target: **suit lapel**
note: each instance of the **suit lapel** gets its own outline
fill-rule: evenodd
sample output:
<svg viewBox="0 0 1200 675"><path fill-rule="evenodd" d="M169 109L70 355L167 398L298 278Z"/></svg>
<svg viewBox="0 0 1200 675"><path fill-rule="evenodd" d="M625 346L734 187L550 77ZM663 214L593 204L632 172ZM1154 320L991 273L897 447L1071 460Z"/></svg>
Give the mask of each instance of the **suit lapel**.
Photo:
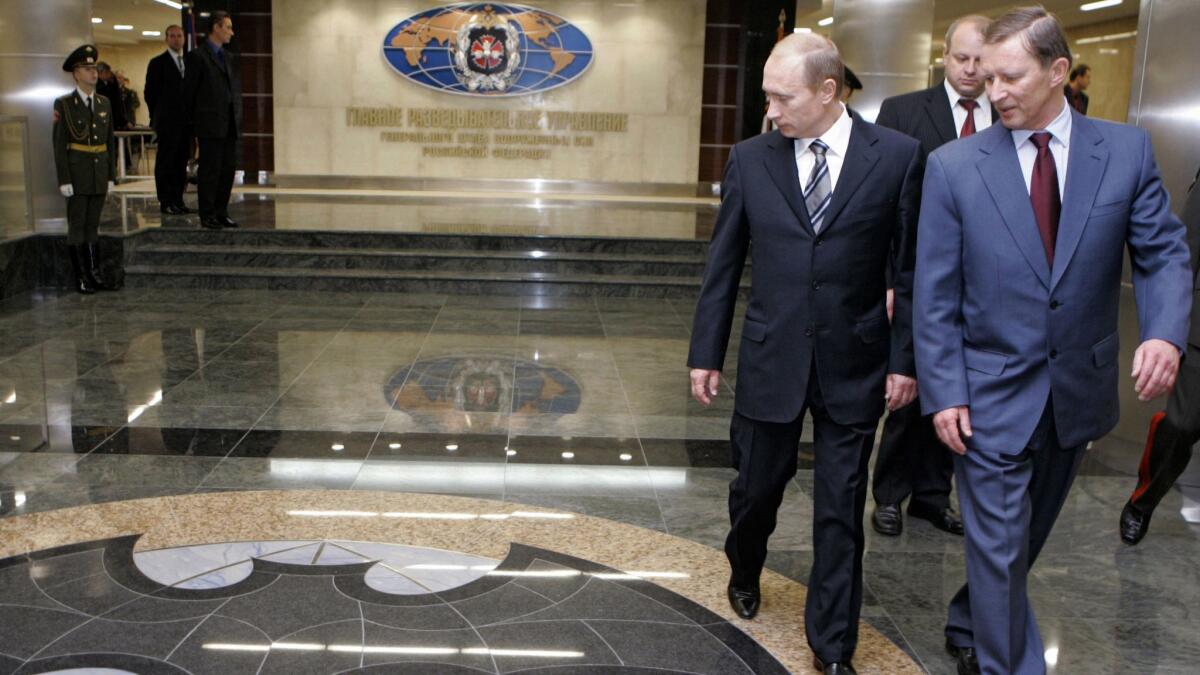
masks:
<svg viewBox="0 0 1200 675"><path fill-rule="evenodd" d="M999 123L980 133L988 135L988 142L979 148L985 155L977 164L981 177L1006 225L1022 253L1043 284L1050 289L1050 268L1040 236L1028 191L1025 185L1011 132Z"/></svg>
<svg viewBox="0 0 1200 675"><path fill-rule="evenodd" d="M837 184L834 189L831 202L823 219L822 232L835 226L839 215L876 166L880 154L872 147L878 139L868 125L856 117L852 123L852 129L848 146Z"/></svg>
<svg viewBox="0 0 1200 675"><path fill-rule="evenodd" d="M814 234L806 207L803 202L802 193L796 162L793 140L785 137L778 131L772 131L773 137L768 145L770 150L765 160L768 174L781 192L802 226L810 235Z"/></svg>
<svg viewBox="0 0 1200 675"><path fill-rule="evenodd" d="M1103 145L1103 137L1091 122L1084 116L1072 110L1072 129L1070 141L1068 166L1056 245L1056 250L1050 289L1054 288L1062 277L1078 246L1108 162L1108 151Z"/></svg>
<svg viewBox="0 0 1200 675"><path fill-rule="evenodd" d="M957 139L958 137L950 102L944 85L939 85L930 92L930 96L926 98L925 109L943 144Z"/></svg>

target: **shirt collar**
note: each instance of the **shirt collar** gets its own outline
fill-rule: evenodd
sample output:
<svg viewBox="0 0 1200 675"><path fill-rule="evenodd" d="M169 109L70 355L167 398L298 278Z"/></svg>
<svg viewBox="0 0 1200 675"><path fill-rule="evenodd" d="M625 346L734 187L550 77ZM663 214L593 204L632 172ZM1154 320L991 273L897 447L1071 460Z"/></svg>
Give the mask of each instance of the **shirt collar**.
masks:
<svg viewBox="0 0 1200 675"><path fill-rule="evenodd" d="M182 51L178 52L172 50L168 47L166 51L170 54L173 60L177 60L183 57Z"/></svg>
<svg viewBox="0 0 1200 675"><path fill-rule="evenodd" d="M1062 101L1062 110L1043 130L1050 133L1053 139L1058 141L1065 148L1069 147L1072 123L1071 107L1066 103L1065 96ZM1028 140L1035 132L1040 130L1019 129L1011 131L1015 147L1019 147Z"/></svg>
<svg viewBox="0 0 1200 675"><path fill-rule="evenodd" d="M205 38L205 42L214 54L218 54L223 51L223 48L215 43L211 40Z"/></svg>
<svg viewBox="0 0 1200 675"><path fill-rule="evenodd" d="M844 105L839 103L842 108L842 112L832 126L824 133L817 137L797 139L796 152L806 151L813 142L819 139L830 149L826 152L844 157L847 153L852 127L852 119Z"/></svg>
<svg viewBox="0 0 1200 675"><path fill-rule="evenodd" d="M76 91L78 95L85 105L88 103L88 99L95 96L95 91L90 95L85 93L78 87L76 87Z"/></svg>
<svg viewBox="0 0 1200 675"><path fill-rule="evenodd" d="M943 82L952 111L958 104L959 100L966 98L957 92L949 82L948 79L944 79ZM981 94L974 99L982 110L991 105L987 98L986 89Z"/></svg>

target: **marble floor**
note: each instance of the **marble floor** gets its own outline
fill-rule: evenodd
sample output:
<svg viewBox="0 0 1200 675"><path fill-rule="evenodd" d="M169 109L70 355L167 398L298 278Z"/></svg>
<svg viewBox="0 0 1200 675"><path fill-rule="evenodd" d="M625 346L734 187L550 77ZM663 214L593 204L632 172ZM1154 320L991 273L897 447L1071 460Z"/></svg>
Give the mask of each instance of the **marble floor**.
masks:
<svg viewBox="0 0 1200 675"><path fill-rule="evenodd" d="M336 672L378 665L376 672L439 672L387 670L382 647L443 649L445 671L638 672L681 640L667 631L652 642L604 626L642 620L716 641L700 664L678 660L663 666L682 671L724 673L730 653L750 672L806 671L800 612L811 551L811 445L801 446L801 470L786 494L768 565L773 572L761 616L751 623L732 619L721 597L729 454L727 435L736 362L714 407L704 409L689 400L684 366L692 306L688 300L130 289L90 297L41 291L0 302L0 610L39 606L66 641L53 647L50 633L0 619L0 674L89 667L65 657L107 636L102 626L135 599L150 629L135 634L162 671L135 660L104 666L137 672ZM1141 453L1138 443L1114 435L1095 444L1029 585L1053 673L1194 672L1200 657L1200 471L1194 466L1159 508L1148 539L1134 549L1120 545L1115 527ZM964 579L961 541L914 520L897 539L867 533L863 643L856 658L862 672L954 672L940 636L945 604ZM439 593L439 612L500 581L547 612L584 578L608 583L597 597L634 591L685 616L667 622L620 602L630 616L555 615L564 626L504 634L515 617L497 615L448 625L444 641L400 639L407 623L367 620L361 607ZM372 597L347 617L312 618L265 630L273 614L200 622L259 582L300 597L344 583ZM570 661L580 651L612 658L612 670ZM552 572L532 580L494 574L497 570ZM637 576L639 571L684 573L684 579ZM477 602L481 616L509 604ZM366 628L379 623L387 638L369 639ZM255 625L229 638L234 619ZM555 519L572 519L584 529L564 530ZM239 644L236 649L204 649L204 644ZM288 651L291 642L322 647Z"/></svg>

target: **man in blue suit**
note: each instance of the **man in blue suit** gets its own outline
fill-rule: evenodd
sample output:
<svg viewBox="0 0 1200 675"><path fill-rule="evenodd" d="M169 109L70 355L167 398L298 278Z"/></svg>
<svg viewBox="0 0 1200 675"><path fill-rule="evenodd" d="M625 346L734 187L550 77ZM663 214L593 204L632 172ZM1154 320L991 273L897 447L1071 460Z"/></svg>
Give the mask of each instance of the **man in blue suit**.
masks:
<svg viewBox="0 0 1200 675"><path fill-rule="evenodd" d="M784 490L797 471L798 447L805 413L812 415L814 434L814 556L806 607L806 634L820 670L828 674L852 673L862 595L863 518L868 485L868 465L876 426L886 404L893 409L907 404L916 396L911 336L911 283L923 156L917 140L851 116L839 99L845 70L836 47L824 37L797 33L778 43L763 70L769 117L778 129L737 144L731 152L723 182L722 197L696 312L688 361L694 398L705 406L717 394L746 255L753 251L752 287L741 335L731 435L737 477L730 485L731 528L725 548L732 570L727 597L738 616L751 619L760 607L759 580ZM888 326L885 273L890 260L895 273L894 320Z"/></svg>
<svg viewBox="0 0 1200 675"><path fill-rule="evenodd" d="M1191 280L1184 228L1172 213L1144 130L1089 119L1070 110L1062 89L1072 59L1058 20L1039 7L1014 10L993 22L986 31L983 63L989 96L1003 123L933 152L926 170L920 219L914 317L917 363L924 412L934 415L939 438L955 452L955 470L966 533L967 583L951 602L946 630L948 650L957 657L959 673L1045 673L1043 646L1026 592L1026 578L1064 502L1086 445L1110 431L1118 421L1118 313L1123 252L1129 247L1141 335L1133 365L1136 390L1143 401L1164 394L1173 384L1187 336Z"/></svg>

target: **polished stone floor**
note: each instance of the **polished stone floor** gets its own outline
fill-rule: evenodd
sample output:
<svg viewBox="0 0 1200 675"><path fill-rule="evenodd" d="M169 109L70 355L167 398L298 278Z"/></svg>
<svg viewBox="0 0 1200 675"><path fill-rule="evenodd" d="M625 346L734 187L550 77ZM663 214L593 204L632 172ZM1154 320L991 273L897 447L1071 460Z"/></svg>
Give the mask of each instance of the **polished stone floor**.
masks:
<svg viewBox="0 0 1200 675"><path fill-rule="evenodd" d="M713 408L703 409L688 399L684 363L692 308L687 300L661 300L132 289L87 297L49 292L21 296L0 303L0 515L15 516L126 499L257 489L414 492L486 498L612 519L718 548L726 529L726 486L732 475L726 433L733 395L727 385ZM1115 526L1140 456L1138 444L1113 436L1096 443L1029 584L1053 673L1194 672L1200 652L1200 497L1195 466L1157 512L1149 537L1135 549L1120 545ZM954 672L940 647L945 604L964 578L961 541L916 521L897 539L868 534L864 617L932 673ZM806 461L785 498L768 565L802 583L811 560L812 464Z"/></svg>

